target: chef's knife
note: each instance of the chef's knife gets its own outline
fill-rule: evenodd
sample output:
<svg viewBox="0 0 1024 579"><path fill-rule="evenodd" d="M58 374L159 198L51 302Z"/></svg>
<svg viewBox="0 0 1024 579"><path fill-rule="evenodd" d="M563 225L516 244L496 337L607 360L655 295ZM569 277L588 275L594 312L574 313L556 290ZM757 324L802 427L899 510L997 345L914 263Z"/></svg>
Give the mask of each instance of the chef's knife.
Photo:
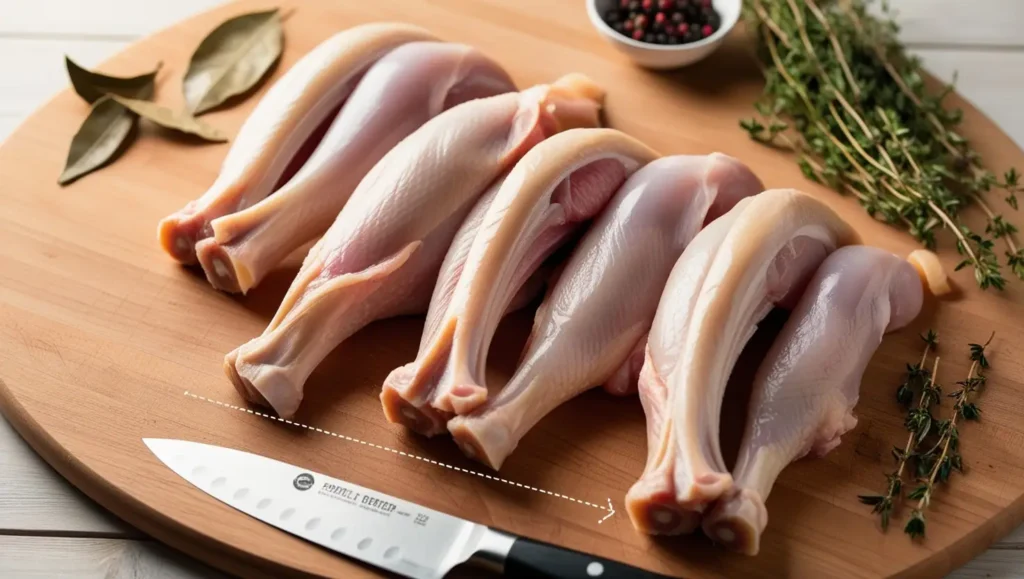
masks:
<svg viewBox="0 0 1024 579"><path fill-rule="evenodd" d="M272 526L339 553L404 576L419 579L439 579L457 565L466 562L475 563L512 578L542 578L589 579L595 577L637 579L657 578L663 576L607 559L516 536L322 474L248 452L182 440L146 438L142 440L162 463L193 485L222 502Z"/></svg>

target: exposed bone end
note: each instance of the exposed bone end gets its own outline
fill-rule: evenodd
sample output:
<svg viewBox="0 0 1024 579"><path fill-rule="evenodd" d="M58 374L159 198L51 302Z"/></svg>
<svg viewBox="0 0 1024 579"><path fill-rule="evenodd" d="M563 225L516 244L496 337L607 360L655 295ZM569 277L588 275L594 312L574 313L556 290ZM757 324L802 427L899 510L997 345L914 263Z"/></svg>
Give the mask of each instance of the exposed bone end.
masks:
<svg viewBox="0 0 1024 579"><path fill-rule="evenodd" d="M517 441L512 441L507 428L502 425L491 421L489 424L486 418L457 416L448 422L447 428L460 449L467 457L480 462L498 471L505 460L515 448Z"/></svg>
<svg viewBox="0 0 1024 579"><path fill-rule="evenodd" d="M303 399L302 383L297 384L286 368L271 365L247 362L245 358L245 348L254 342L250 342L225 356L224 367L225 372L235 387L246 399L255 404L270 408L282 418L291 418L295 413Z"/></svg>
<svg viewBox="0 0 1024 579"><path fill-rule="evenodd" d="M245 293L253 286L253 279L247 268L242 264L234 260L226 248L218 243L212 237L198 242L195 247L197 257L210 284L216 289L231 293Z"/></svg>
<svg viewBox="0 0 1024 579"><path fill-rule="evenodd" d="M907 260L917 270L922 282L934 296L938 297L946 295L953 291L946 273L937 255L927 249L918 249L908 255Z"/></svg>
<svg viewBox="0 0 1024 579"><path fill-rule="evenodd" d="M430 437L443 433L445 429L445 423L448 417L438 410L428 407L420 408L414 405L404 398L400 390L390 383L386 383L381 391L380 398L385 416L389 422L402 425L409 429L422 435Z"/></svg>
<svg viewBox="0 0 1024 579"><path fill-rule="evenodd" d="M575 128L591 128L601 126L600 113L606 93L605 89L583 74L571 73L558 79L548 87L548 92L543 105L544 111L555 123L555 133Z"/></svg>
<svg viewBox="0 0 1024 579"><path fill-rule="evenodd" d="M768 518L763 499L755 490L742 489L719 502L705 518L702 526L706 535L714 541L734 551L753 556L758 553L760 538L767 523Z"/></svg>
<svg viewBox="0 0 1024 579"><path fill-rule="evenodd" d="M626 510L634 527L641 532L652 535L675 535L692 533L699 526L700 513L684 508L677 503L673 492L666 488L654 488L649 480L641 479L627 493L625 501Z"/></svg>
<svg viewBox="0 0 1024 579"><path fill-rule="evenodd" d="M203 221L194 214L187 213L187 208L161 220L158 226L157 236L160 244L166 253L179 262L185 265L191 265L197 262L195 244L203 225Z"/></svg>
<svg viewBox="0 0 1024 579"><path fill-rule="evenodd" d="M269 406L262 397L252 387L251 383L243 379L235 370L238 353L237 349L224 356L223 368L227 376L236 390L245 401L265 406Z"/></svg>

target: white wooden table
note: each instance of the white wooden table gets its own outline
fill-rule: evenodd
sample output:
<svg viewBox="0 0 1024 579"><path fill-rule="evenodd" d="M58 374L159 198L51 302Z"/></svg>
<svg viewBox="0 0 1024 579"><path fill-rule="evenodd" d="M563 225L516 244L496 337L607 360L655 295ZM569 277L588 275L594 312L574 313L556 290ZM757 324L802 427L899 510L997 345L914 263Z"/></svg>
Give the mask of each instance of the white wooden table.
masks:
<svg viewBox="0 0 1024 579"><path fill-rule="evenodd" d="M127 578L200 577L220 576L216 572L152 541L99 508L47 467L0 417L0 577L5 579L65 577ZM4 138L34 109L67 84L61 57L66 53L85 66L96 65L136 39L214 5L220 0L139 1L135 0L0 0L0 141ZM959 70L959 90L1024 148L1024 0L890 0L902 12L903 37L935 75L948 80ZM1024 526L950 577L1024 578Z"/></svg>

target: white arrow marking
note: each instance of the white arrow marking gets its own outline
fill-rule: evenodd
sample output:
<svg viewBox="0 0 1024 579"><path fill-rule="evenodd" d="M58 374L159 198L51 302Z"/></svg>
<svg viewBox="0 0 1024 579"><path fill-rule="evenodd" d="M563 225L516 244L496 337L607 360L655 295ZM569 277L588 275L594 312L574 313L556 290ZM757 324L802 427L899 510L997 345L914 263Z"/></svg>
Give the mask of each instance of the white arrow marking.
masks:
<svg viewBox="0 0 1024 579"><path fill-rule="evenodd" d="M611 517L615 514L614 506L610 498L607 498L608 506L607 510L609 511L603 518L598 521L598 524L600 524Z"/></svg>
<svg viewBox="0 0 1024 579"><path fill-rule="evenodd" d="M615 513L609 497L607 507L543 489L523 484L499 477L451 465L431 459L333 432L256 411L246 408L212 399L185 391L184 396L211 403L221 407L238 411L266 419L283 423L337 438L348 442L355 443L371 447L452 470L457 471L539 493L548 495L604 511L610 511L599 522L603 522Z"/></svg>

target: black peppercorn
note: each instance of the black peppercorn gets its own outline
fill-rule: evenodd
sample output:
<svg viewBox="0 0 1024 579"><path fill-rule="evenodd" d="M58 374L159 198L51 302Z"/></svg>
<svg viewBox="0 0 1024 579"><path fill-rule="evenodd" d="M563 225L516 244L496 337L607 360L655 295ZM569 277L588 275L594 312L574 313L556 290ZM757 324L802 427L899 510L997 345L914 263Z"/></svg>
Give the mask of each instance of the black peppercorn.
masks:
<svg viewBox="0 0 1024 579"><path fill-rule="evenodd" d="M712 11L708 17L707 22L713 29L717 30L721 25L721 19L720 15L716 12Z"/></svg>

